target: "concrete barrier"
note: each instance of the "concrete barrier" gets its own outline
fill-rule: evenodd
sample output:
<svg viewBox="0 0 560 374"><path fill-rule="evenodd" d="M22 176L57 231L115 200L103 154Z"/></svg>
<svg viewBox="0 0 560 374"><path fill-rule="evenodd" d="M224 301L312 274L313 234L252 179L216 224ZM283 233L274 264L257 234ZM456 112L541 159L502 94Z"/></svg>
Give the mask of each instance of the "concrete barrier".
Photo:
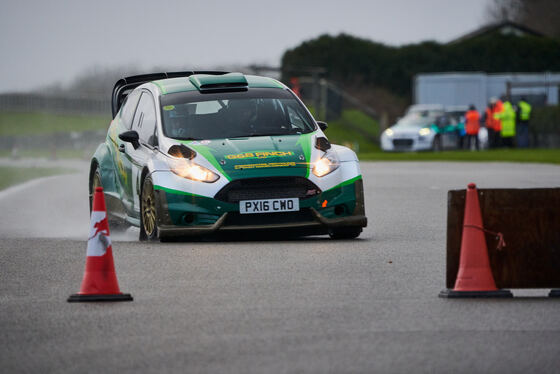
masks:
<svg viewBox="0 0 560 374"><path fill-rule="evenodd" d="M497 250L498 239L490 234L485 234L491 268L497 288L560 288L560 188L546 188L544 189L478 189L479 198L484 228L490 231L502 233L506 244L502 250ZM446 288L453 289L459 266L465 202L465 190L453 190L448 192L447 241Z"/></svg>

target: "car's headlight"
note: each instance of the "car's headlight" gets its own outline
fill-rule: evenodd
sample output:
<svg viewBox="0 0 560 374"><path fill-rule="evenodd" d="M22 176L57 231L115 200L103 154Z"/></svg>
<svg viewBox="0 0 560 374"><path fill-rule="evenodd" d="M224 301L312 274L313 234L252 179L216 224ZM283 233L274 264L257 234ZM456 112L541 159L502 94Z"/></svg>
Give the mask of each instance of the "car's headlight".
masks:
<svg viewBox="0 0 560 374"><path fill-rule="evenodd" d="M423 128L419 130L419 135L422 136L426 136L430 134L431 130L428 128Z"/></svg>
<svg viewBox="0 0 560 374"><path fill-rule="evenodd" d="M322 177L332 172L337 169L340 165L338 158L335 153L331 152L327 152L325 155L313 164L313 174L318 177Z"/></svg>
<svg viewBox="0 0 560 374"><path fill-rule="evenodd" d="M213 183L219 179L219 175L204 167L199 165L192 161L187 159L177 158L169 159L170 170L174 173L181 177L197 181L208 183Z"/></svg>
<svg viewBox="0 0 560 374"><path fill-rule="evenodd" d="M385 133L385 135L389 137L393 136L394 132L393 130L389 128L390 129L386 129L384 133Z"/></svg>

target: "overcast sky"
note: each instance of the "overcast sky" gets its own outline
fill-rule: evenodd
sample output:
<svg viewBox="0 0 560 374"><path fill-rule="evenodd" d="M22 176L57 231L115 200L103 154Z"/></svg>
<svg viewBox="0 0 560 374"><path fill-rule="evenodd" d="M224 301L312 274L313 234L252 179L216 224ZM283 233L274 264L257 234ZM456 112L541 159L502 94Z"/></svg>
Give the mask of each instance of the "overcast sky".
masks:
<svg viewBox="0 0 560 374"><path fill-rule="evenodd" d="M426 40L445 42L477 28L486 21L484 14L486 6L491 0L342 0L336 1L274 0L217 1L209 0L161 1L77 0L0 0L0 91L23 91L55 82L68 83L80 73L94 67L117 67L131 65L148 71L155 66L163 66L204 69L222 65L259 63L277 66L284 51L325 33L336 35L342 32L392 45L398 45Z"/></svg>

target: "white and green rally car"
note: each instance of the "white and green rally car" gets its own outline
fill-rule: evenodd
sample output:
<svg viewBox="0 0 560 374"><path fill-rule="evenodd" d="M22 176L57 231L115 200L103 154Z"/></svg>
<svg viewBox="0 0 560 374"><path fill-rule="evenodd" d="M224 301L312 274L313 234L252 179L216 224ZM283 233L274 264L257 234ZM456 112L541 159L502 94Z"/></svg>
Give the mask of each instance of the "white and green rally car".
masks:
<svg viewBox="0 0 560 374"><path fill-rule="evenodd" d="M332 238L355 238L367 224L364 207L362 178L356 154L348 148L330 144L323 132L328 125L316 121L295 94L279 81L268 78L230 72L184 72L148 74L121 79L115 85L112 98L113 118L105 142L98 147L91 161L90 176L90 199L96 186L103 186L110 223L124 222L140 228L140 240L247 230L287 230L298 235L330 234Z"/></svg>

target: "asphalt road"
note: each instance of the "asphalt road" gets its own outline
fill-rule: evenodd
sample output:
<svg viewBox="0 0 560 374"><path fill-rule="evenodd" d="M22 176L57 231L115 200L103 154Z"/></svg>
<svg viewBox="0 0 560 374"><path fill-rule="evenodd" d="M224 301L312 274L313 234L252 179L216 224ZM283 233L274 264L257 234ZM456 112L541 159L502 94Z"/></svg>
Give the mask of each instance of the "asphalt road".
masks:
<svg viewBox="0 0 560 374"><path fill-rule="evenodd" d="M363 170L369 225L358 240L333 241L321 236L294 241L261 241L162 243L141 243L134 241L135 231L113 236L115 260L121 291L133 293L134 302L107 304L68 304L65 298L79 289L83 270L88 222L86 174L46 178L0 193L0 372L109 372L342 373L351 372L558 373L560 365L560 299L546 299L547 290L513 292L524 296L508 300L449 300L436 297L444 286L446 203L447 190L463 188L472 180L482 188L503 187L556 187L560 185L560 166L483 163L363 163Z"/></svg>

